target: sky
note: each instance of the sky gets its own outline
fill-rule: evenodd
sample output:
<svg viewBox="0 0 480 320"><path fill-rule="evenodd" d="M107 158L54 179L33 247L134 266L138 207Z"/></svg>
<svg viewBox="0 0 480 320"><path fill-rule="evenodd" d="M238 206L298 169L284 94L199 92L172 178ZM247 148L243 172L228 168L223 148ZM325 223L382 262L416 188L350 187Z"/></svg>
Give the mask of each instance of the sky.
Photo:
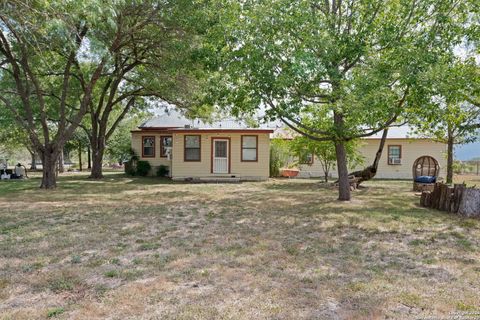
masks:
<svg viewBox="0 0 480 320"><path fill-rule="evenodd" d="M480 158L480 141L476 141L478 142L457 146L456 145L455 152L455 156L457 160L463 160L463 161L472 159L477 157Z"/></svg>

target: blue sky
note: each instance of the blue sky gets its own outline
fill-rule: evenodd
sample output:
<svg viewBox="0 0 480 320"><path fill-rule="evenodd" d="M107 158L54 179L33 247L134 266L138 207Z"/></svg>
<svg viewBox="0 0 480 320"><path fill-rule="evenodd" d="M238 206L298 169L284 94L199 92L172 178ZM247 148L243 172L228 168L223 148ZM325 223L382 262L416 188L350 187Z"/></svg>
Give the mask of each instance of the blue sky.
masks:
<svg viewBox="0 0 480 320"><path fill-rule="evenodd" d="M457 146L456 145L455 152L456 159L461 160L469 160L475 157L480 157L480 141L476 141L478 142Z"/></svg>

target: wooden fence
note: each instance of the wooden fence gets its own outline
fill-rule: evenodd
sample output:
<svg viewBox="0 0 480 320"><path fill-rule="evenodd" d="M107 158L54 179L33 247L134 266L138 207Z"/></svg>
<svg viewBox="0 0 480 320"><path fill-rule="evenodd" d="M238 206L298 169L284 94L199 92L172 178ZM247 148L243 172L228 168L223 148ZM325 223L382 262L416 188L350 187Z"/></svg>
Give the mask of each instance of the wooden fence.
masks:
<svg viewBox="0 0 480 320"><path fill-rule="evenodd" d="M469 217L480 217L480 189L474 188L467 188L465 184L455 184L453 187L442 183L436 183L434 187L433 191L423 191L421 195L420 202L420 206L436 209Z"/></svg>

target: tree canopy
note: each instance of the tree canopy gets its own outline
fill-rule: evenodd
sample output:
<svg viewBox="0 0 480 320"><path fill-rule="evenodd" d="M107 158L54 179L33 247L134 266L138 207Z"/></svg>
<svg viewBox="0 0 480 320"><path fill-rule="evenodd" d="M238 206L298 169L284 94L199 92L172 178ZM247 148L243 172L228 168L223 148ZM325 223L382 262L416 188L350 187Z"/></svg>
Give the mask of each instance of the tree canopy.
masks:
<svg viewBox="0 0 480 320"><path fill-rule="evenodd" d="M12 0L3 2L0 18L0 104L3 112L10 112L18 123L27 133L32 145L42 155L43 173L42 188L55 188L55 168L58 157L65 144L72 136L79 125L85 124L84 117L88 112L91 119L88 131L95 153L101 160L105 142L125 115L135 106L139 106L142 97L152 96L181 105L193 96L194 88L199 82L188 80L195 76L195 68L186 69L188 53L193 56L187 48L196 42L195 30L205 28L197 9L202 4L187 0L173 1L142 1L130 0L107 2L93 0L77 1L43 1L25 2Z"/></svg>
<svg viewBox="0 0 480 320"><path fill-rule="evenodd" d="M462 27L469 16L473 3L442 0L383 1L379 0L343 1L278 0L264 1L250 1L220 0L218 10L218 26L211 31L211 38L219 53L218 71L212 81L216 84L213 93L218 104L228 107L236 114L247 113L263 108L270 118L278 118L295 131L313 140L322 141L334 141L336 146L337 167L340 179L339 199L344 200L350 199L344 142L357 138L369 136L381 131L396 121L407 105L421 104L427 101L429 84L422 75L443 56L453 54L453 47L461 42L465 33ZM310 126L304 122L306 117L315 123L321 123L324 129L318 130L318 125Z"/></svg>

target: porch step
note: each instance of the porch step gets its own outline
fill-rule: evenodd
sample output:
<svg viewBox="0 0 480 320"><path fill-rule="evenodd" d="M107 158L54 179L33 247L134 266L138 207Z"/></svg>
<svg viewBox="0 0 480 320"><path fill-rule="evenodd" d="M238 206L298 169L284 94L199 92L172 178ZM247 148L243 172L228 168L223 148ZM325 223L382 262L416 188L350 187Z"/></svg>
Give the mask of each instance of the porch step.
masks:
<svg viewBox="0 0 480 320"><path fill-rule="evenodd" d="M210 177L195 177L179 178L175 178L172 180L178 181L182 181L194 183L240 183L241 181L240 177L219 176L214 176Z"/></svg>

